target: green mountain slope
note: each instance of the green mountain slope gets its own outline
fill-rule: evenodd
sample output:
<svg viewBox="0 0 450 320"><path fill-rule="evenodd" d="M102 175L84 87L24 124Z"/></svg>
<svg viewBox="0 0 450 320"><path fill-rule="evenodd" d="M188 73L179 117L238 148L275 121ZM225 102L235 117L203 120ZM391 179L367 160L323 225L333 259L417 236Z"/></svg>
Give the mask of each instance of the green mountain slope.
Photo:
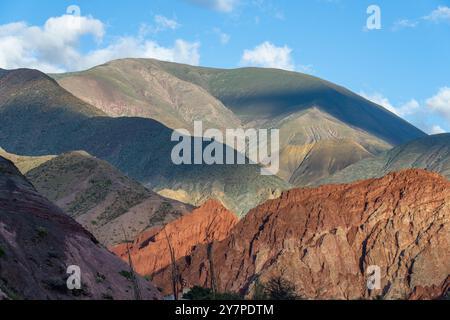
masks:
<svg viewBox="0 0 450 320"><path fill-rule="evenodd" d="M103 245L110 246L124 241L124 230L127 238L132 239L147 228L166 223L191 211L192 207L179 202L164 198L149 190L137 182L125 176L110 164L81 151L64 154L44 163L28 172L26 176L39 192L61 208L95 236Z"/></svg>
<svg viewBox="0 0 450 320"><path fill-rule="evenodd" d="M374 158L362 160L344 169L325 179L318 181L317 184L343 183L377 177L380 177L390 172L398 171L402 169L413 168L420 168L436 172L450 179L450 134L440 134L419 139L399 146Z"/></svg>
<svg viewBox="0 0 450 320"><path fill-rule="evenodd" d="M83 150L96 157L107 161L128 176L146 185L155 191L168 190L189 195L189 203L196 205L211 197L219 199L230 209L239 214L243 214L261 202L278 195L281 190L289 188L288 184L276 177L261 176L259 165L234 166L214 165L215 166L174 165L171 160L171 151L176 142L171 142L172 130L153 120L141 118L113 118L102 116L93 116L92 112L86 112L94 108L79 101L60 87L53 81L45 81L47 76L36 77L37 71L29 70L30 76L26 76L25 70L7 72L0 79L0 97L4 97L5 92L13 92L14 99L2 99L0 106L0 145L11 153L34 156L53 154L60 154L76 150ZM37 104L31 97L37 92L46 92L46 95L38 95ZM63 100L68 96L76 102Z"/></svg>

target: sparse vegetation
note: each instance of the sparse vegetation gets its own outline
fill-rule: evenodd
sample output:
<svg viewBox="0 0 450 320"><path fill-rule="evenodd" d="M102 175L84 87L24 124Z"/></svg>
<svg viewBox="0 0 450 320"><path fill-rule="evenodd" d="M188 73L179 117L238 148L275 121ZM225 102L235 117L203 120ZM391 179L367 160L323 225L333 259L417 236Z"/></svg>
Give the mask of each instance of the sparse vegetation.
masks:
<svg viewBox="0 0 450 320"><path fill-rule="evenodd" d="M296 289L294 284L281 276L277 276L269 280L263 287L263 291L260 291L259 294L263 294L262 298L266 298L270 300L296 300L300 298L296 293Z"/></svg>
<svg viewBox="0 0 450 320"><path fill-rule="evenodd" d="M98 272L97 271L96 278L96 283L102 283L106 280L106 276Z"/></svg>
<svg viewBox="0 0 450 320"><path fill-rule="evenodd" d="M174 209L171 203L166 201L165 201L161 203L159 207L154 214L150 217L149 222L149 227L151 227L163 222L164 221L166 216L172 212L174 211ZM176 215L181 215L181 213L179 213L175 212Z"/></svg>
<svg viewBox="0 0 450 320"><path fill-rule="evenodd" d="M131 281L133 277L132 273L128 271L124 270L123 270L119 272L119 274L128 280L130 280Z"/></svg>
<svg viewBox="0 0 450 320"><path fill-rule="evenodd" d="M47 237L48 235L48 230L46 228L42 227L38 227L36 230L37 234L37 236L39 239L43 239Z"/></svg>
<svg viewBox="0 0 450 320"><path fill-rule="evenodd" d="M86 212L97 204L101 201L105 199L109 192L110 188L112 184L112 181L108 179L91 179L89 182L89 188L85 189L87 190L81 194L77 195L76 199L72 202L70 206L67 210L73 217Z"/></svg>
<svg viewBox="0 0 450 320"><path fill-rule="evenodd" d="M137 190L122 190L117 192L117 196L115 197L115 201L108 206L98 219L109 221L121 216L122 214L126 213L129 209L142 202L148 196L148 192L141 192Z"/></svg>
<svg viewBox="0 0 450 320"><path fill-rule="evenodd" d="M162 217L167 214L171 212L173 209L173 207L171 203L165 201L163 202L162 202L160 206L156 212L155 213L156 216L160 216Z"/></svg>
<svg viewBox="0 0 450 320"><path fill-rule="evenodd" d="M151 275L148 275L144 276L144 279L147 281L151 282L152 280L152 276Z"/></svg>
<svg viewBox="0 0 450 320"><path fill-rule="evenodd" d="M102 299L105 300L114 300L113 296L112 295L107 293L103 293L102 295Z"/></svg>
<svg viewBox="0 0 450 320"><path fill-rule="evenodd" d="M66 293L68 290L66 282L61 278L47 278L49 279L45 279L43 282L48 289L61 293Z"/></svg>
<svg viewBox="0 0 450 320"><path fill-rule="evenodd" d="M192 300L243 300L243 299L240 295L233 293L219 293L213 294L213 291L209 288L204 288L199 286L195 286L187 293L183 295L183 299Z"/></svg>
<svg viewBox="0 0 450 320"><path fill-rule="evenodd" d="M254 287L253 296L253 300L268 300L268 296L266 292L266 290L263 284L258 281L257 280Z"/></svg>

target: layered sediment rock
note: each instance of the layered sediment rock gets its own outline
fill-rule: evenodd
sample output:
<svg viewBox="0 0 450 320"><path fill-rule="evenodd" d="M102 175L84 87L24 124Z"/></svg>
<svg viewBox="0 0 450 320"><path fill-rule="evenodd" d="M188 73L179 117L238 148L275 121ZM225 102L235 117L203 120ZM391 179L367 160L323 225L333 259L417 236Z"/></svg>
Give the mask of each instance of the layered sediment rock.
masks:
<svg viewBox="0 0 450 320"><path fill-rule="evenodd" d="M301 297L311 299L348 299L371 298L398 299L429 299L441 297L450 287L450 182L437 174L421 170L406 170L383 177L344 185L328 185L313 189L299 189L286 192L278 199L269 201L253 210L237 224L226 239L214 242L212 258L219 290L223 292L237 292L250 297L257 282L264 283L273 278L281 276L295 285L296 293ZM178 267L184 282L189 286L199 285L209 287L211 280L207 251L208 245L197 246L190 255L179 260ZM379 266L381 273L381 285L379 289L369 290L367 284L367 272L370 266ZM170 267L155 273L152 280L168 293L170 281Z"/></svg>

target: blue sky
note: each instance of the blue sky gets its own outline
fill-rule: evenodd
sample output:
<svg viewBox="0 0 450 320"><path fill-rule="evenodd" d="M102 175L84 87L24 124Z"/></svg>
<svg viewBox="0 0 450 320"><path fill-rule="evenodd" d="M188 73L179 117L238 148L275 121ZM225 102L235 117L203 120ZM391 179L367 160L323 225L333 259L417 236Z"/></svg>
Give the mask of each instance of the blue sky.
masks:
<svg viewBox="0 0 450 320"><path fill-rule="evenodd" d="M128 56L150 57L205 66L231 68L250 65L282 68L309 73L344 86L381 104L428 132L450 132L450 1L446 0L276 0L136 0L118 1L96 0L40 0L18 0L0 2L0 68L34 67L47 72L67 71L87 68L106 60ZM370 4L377 4L381 10L381 30L367 30L366 21L369 16L366 11ZM70 16L74 21L63 18L71 4L80 8L80 17ZM73 21L79 22L75 31Z"/></svg>

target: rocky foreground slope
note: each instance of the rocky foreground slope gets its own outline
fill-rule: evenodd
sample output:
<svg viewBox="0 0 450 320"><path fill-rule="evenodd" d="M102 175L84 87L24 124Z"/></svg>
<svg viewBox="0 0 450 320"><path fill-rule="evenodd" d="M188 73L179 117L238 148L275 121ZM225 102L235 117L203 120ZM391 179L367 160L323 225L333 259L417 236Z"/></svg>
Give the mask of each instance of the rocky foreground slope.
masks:
<svg viewBox="0 0 450 320"><path fill-rule="evenodd" d="M329 185L314 189L299 189L286 192L278 199L269 201L253 210L237 224L226 239L214 242L212 258L217 283L221 292L237 292L251 297L256 284L281 276L294 284L298 295L303 298L320 299L354 299L365 298L404 299L424 299L441 297L450 287L450 182L437 174L419 170L407 170L380 178L344 185ZM179 260L178 267L184 282L189 286L198 285L208 287L211 282L207 251L208 245L198 245L190 255ZM368 291L366 272L369 266L378 265L381 271L381 289ZM153 281L169 293L170 267L153 274Z"/></svg>
<svg viewBox="0 0 450 320"><path fill-rule="evenodd" d="M70 217L35 191L34 187L23 177L12 163L0 156L0 298L17 299L135 299L133 283L130 279L129 267L123 262L98 244L97 240ZM67 268L73 264L81 268L81 290L68 291L66 283L68 277ZM148 282L139 277L138 284L141 297L145 299L160 299L160 293Z"/></svg>

